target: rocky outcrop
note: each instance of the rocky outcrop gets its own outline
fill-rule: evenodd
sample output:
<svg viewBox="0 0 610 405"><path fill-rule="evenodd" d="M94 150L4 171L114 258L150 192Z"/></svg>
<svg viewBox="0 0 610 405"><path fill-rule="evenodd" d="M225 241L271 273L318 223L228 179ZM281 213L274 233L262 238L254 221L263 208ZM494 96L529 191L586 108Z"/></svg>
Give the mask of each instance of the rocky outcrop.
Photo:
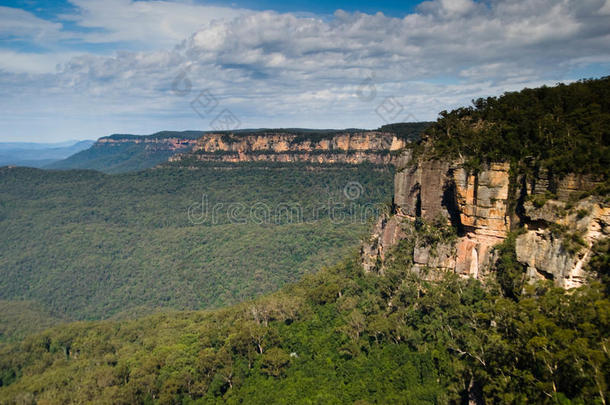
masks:
<svg viewBox="0 0 610 405"><path fill-rule="evenodd" d="M388 253L397 245L399 241L406 238L403 219L398 215L383 215L374 226L369 242L362 245L361 252L362 263L365 271L378 271L383 272L382 266L386 259Z"/></svg>
<svg viewBox="0 0 610 405"><path fill-rule="evenodd" d="M408 166L404 169L396 173L394 182L395 188L394 201L398 213L410 218L421 217L425 219L432 219L440 215L448 217L448 211L443 205L443 200L444 192L447 187L448 175L450 164L447 162L433 160L421 162L420 164ZM407 157L411 154L407 151ZM404 162L405 156L401 162Z"/></svg>
<svg viewBox="0 0 610 405"><path fill-rule="evenodd" d="M556 199L560 201L568 201L570 197L588 190L592 190L603 182L591 175L574 174L570 174L560 177L554 176L545 170L540 170L525 181L526 190L528 195L539 196L551 195Z"/></svg>
<svg viewBox="0 0 610 405"><path fill-rule="evenodd" d="M455 193L460 219L460 225L478 235L503 238L510 229L510 217L508 213L509 189L510 181L509 174L510 167L508 163L491 163L478 172L471 173L460 167L453 171L453 179L455 186Z"/></svg>
<svg viewBox="0 0 610 405"><path fill-rule="evenodd" d="M421 217L430 221L439 216L445 217L461 228L467 228L476 234L503 237L510 228L510 219L507 214L509 186L509 163L493 163L476 172L469 172L463 168L460 162L451 162L436 160L426 160L416 164L410 165L395 174L395 191L394 202L398 213L410 218Z"/></svg>
<svg viewBox="0 0 610 405"><path fill-rule="evenodd" d="M405 238L413 238L413 270L452 271L463 276L484 279L488 276L496 260L494 247L503 241L511 230L524 227L526 231L517 238L516 251L517 260L527 267L527 277L532 280L543 278L553 279L557 285L569 288L580 285L585 281L584 267L594 242L609 235L609 207L600 199L591 197L574 204L567 203L578 194L600 184L589 176L568 175L554 180L546 171L530 177L511 175L510 164L503 162L490 163L475 171L465 169L462 162L412 158L411 153L407 151L396 162L400 168L395 175L394 214L382 218L376 225L370 241L362 249L363 265L367 271L383 271L383 263L395 245ZM459 236L450 242L436 242L433 248L414 237L414 222L418 220L452 225Z"/></svg>
<svg viewBox="0 0 610 405"><path fill-rule="evenodd" d="M426 160L418 162L412 162L409 151L400 160L406 167L395 174L395 193L394 200L396 217L411 221L419 217L428 221L443 218L457 229L462 236L451 246L441 246L433 257L429 255L426 246L416 247L414 251L414 261L417 267L429 267L439 269L448 269L466 276L479 277L480 270L488 267L491 260L492 247L502 241L510 228L510 219L507 212L509 193L509 165L505 163L497 163L486 166L477 172L471 173L464 169L459 161ZM379 228L378 233L383 236L385 232ZM387 249L389 245L385 244L381 246ZM370 262L364 267L370 267Z"/></svg>
<svg viewBox="0 0 610 405"><path fill-rule="evenodd" d="M192 160L218 162L251 162L262 161L277 162L340 163L358 164L365 162L376 164L393 164L398 151L405 147L406 141L391 133L374 131L363 131L361 132L340 132L322 135L316 134L280 133L224 134L206 134L199 139L190 153L173 156L169 161L176 162Z"/></svg>
<svg viewBox="0 0 610 405"><path fill-rule="evenodd" d="M599 199L590 197L576 203L573 207L567 210L568 204L558 200L549 200L542 207L536 208L530 201L523 205L527 216L532 222L525 224L526 231L516 239L516 249L517 259L527 266L527 275L530 280L545 279L554 279L557 285L567 288L577 287L586 281L584 266L590 257L592 247L597 241L610 235L610 207L604 206Z"/></svg>

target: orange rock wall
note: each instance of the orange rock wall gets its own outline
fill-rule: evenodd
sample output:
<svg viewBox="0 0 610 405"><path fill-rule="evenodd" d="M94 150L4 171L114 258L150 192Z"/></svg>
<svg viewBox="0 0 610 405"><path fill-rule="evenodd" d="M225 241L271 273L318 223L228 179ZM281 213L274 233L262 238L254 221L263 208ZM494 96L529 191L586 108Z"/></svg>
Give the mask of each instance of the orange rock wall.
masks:
<svg viewBox="0 0 610 405"><path fill-rule="evenodd" d="M583 270L595 242L610 235L610 209L602 199L591 198L579 201L570 211L566 208L570 196L592 189L599 183L586 176L568 175L555 180L543 172L529 179L522 177L511 179L509 163L497 162L485 165L477 171L466 171L460 161L427 160L413 161L408 151L396 160L399 169L395 175L394 215L380 220L376 226L369 245L365 243L362 249L363 264L366 270L377 270L389 252L401 239L414 237L413 270L434 269L441 271L452 271L466 277L485 279L496 259L493 247L504 241L511 227L520 226L527 230L517 238L516 259L526 266L528 279L552 278L558 286L568 288L575 287L585 282ZM459 237L452 243L440 243L433 248L419 244L413 233L413 221L418 217L428 221L445 220L459 230ZM554 234L550 229L553 224L561 226L569 233L577 232L583 237L584 245L575 251L566 247L569 242ZM558 199L547 201L542 207L535 207L528 197L536 195L550 195ZM519 215L508 210L511 201L515 205L519 204Z"/></svg>
<svg viewBox="0 0 610 405"><path fill-rule="evenodd" d="M395 152L405 147L406 142L392 134L374 131L352 133L341 133L329 136L303 135L283 133L237 135L219 134L207 134L198 140L190 153L174 156L170 160L175 162L188 157L204 161L244 162L253 161L329 163L347 163L356 164L366 162L377 164L392 164L396 155L390 152Z"/></svg>

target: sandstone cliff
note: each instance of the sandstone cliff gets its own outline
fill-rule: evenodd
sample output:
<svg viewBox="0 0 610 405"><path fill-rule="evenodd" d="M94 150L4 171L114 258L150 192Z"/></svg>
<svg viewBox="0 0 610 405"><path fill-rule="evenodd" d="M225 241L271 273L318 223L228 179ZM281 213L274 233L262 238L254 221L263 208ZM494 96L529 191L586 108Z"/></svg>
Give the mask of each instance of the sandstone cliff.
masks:
<svg viewBox="0 0 610 405"><path fill-rule="evenodd" d="M412 238L414 222L418 219L451 225L456 229L458 236L455 240L441 242L432 246L415 238L413 248L414 271L453 271L463 276L485 279L496 259L493 247L500 244L511 230L523 229L516 242L516 259L527 268L527 277L531 280L542 278L553 279L557 285L568 288L580 285L585 281L584 267L594 243L610 234L610 209L602 198L590 197L578 201L578 194L591 189L599 184L587 176L569 175L559 179L552 178L548 173L540 172L529 176L512 174L509 163L499 162L484 165L476 171L467 171L461 161L413 159L409 150L396 159L399 169L395 175L395 190L393 214L380 219L376 225L370 242L362 247L363 264L367 271L383 271L383 263L390 251L401 239Z"/></svg>
<svg viewBox="0 0 610 405"><path fill-rule="evenodd" d="M302 134L283 132L266 133L262 132L240 134L212 133L203 135L196 143L190 152L173 156L169 161L178 163L192 160L201 161L224 162L247 162L258 161L281 162L336 163L358 164L365 162L376 164L393 164L399 150L405 147L406 141L391 133L374 131L362 131L358 132L340 132L322 135L314 134Z"/></svg>

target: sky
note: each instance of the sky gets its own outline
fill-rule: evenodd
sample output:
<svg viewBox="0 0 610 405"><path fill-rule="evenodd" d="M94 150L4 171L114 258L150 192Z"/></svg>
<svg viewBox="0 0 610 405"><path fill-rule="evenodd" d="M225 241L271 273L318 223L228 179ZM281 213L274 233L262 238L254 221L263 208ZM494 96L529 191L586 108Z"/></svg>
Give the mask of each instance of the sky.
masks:
<svg viewBox="0 0 610 405"><path fill-rule="evenodd" d="M610 0L500 0L362 1L284 1L268 0L202 1L66 0L58 1L14 0L0 2L0 142L51 142L81 139L94 139L113 133L149 134L162 130L226 130L267 127L352 128L376 128L390 122L434 120L440 111L470 104L475 98L499 95L506 91L610 75Z"/></svg>

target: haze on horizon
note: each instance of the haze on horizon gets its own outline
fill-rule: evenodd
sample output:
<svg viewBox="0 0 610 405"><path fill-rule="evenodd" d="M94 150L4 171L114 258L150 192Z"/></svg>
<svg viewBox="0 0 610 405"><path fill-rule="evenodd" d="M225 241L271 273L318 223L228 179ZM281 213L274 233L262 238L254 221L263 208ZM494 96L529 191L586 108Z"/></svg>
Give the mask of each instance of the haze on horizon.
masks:
<svg viewBox="0 0 610 405"><path fill-rule="evenodd" d="M145 134L163 130L255 128L259 127L374 128L389 122L431 120L442 110L468 104L472 99L518 89L608 75L610 63L610 0L501 0L380 1L374 8L361 2L321 2L238 1L234 2L94 0L28 1L4 1L0 7L0 142L54 142L76 139L93 139L113 133Z"/></svg>

